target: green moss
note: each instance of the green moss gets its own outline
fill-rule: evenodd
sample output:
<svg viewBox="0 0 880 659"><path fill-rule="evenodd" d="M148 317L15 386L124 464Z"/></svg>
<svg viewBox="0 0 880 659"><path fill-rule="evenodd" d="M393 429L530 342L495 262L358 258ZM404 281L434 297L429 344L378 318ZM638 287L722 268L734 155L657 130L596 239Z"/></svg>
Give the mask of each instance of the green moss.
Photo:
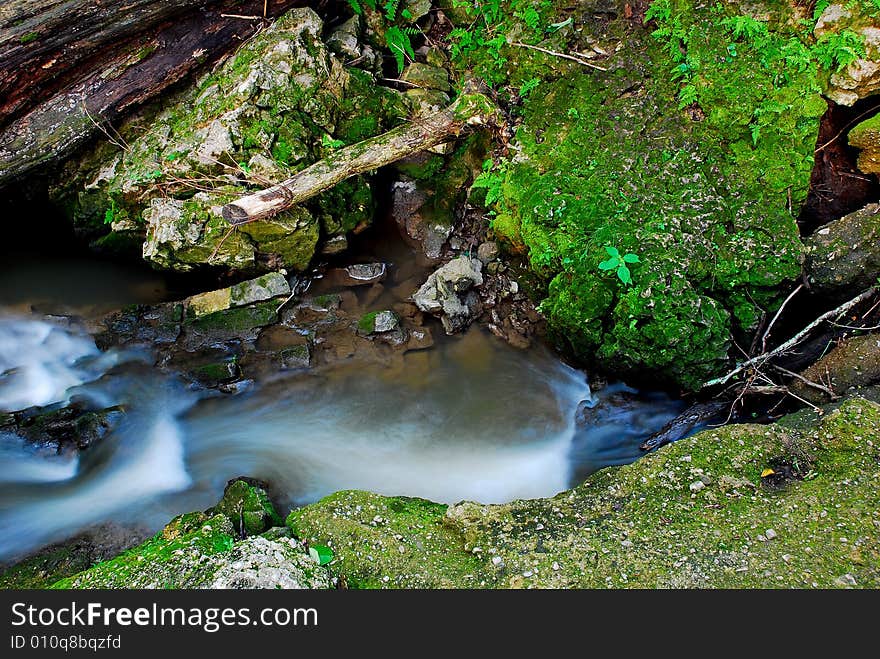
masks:
<svg viewBox="0 0 880 659"><path fill-rule="evenodd" d="M429 588L482 586L476 573L481 561L463 550L462 541L443 524L446 506L418 499L402 497L388 498L366 492L344 491L329 496L314 505L292 511L286 520L294 535L313 544L326 544L332 548L335 558L330 568L344 575L349 586L355 588Z"/></svg>
<svg viewBox="0 0 880 659"><path fill-rule="evenodd" d="M222 499L214 508L210 510L208 514L223 514L231 520L237 532L242 536L260 534L272 527L282 525L283 521L277 513L266 492L261 488L250 485L244 481L238 480L227 486Z"/></svg>
<svg viewBox="0 0 880 659"><path fill-rule="evenodd" d="M358 330L363 334L369 334L373 332L375 325L375 319L379 312L373 311L374 312L369 312L363 315L358 322Z"/></svg>
<svg viewBox="0 0 880 659"><path fill-rule="evenodd" d="M269 301L249 306L229 309L205 315L195 319L187 320L188 325L203 331L220 330L224 332L238 332L271 324L277 321L277 301Z"/></svg>
<svg viewBox="0 0 880 659"><path fill-rule="evenodd" d="M819 92L815 61L793 64L780 53L796 53L801 34L792 21L789 3L763 2L753 12L769 15L767 41L758 45L735 35L727 21L738 8L676 0L669 5L669 17L643 28L626 19L623 2L613 2L618 18L600 22L591 19L599 4L591 1L552 17L556 22L571 18L583 33L566 32L558 51L587 51L593 44L609 55L596 61L609 71L590 70L527 50L507 51L506 82L515 87L522 70L540 78L540 92L529 95L516 136L516 157L497 170L504 176L493 229L516 250L526 250L533 271L550 283L542 306L558 346L621 375L650 375L686 389L696 389L704 379L726 367L732 338L750 335L762 313L776 309L786 282L800 276L803 250L793 212L807 196L819 119L827 107ZM632 266L632 287L599 270L607 245L638 254L641 262ZM696 90L696 101L677 105L685 86ZM537 60L545 66L543 71L530 68Z"/></svg>
<svg viewBox="0 0 880 659"><path fill-rule="evenodd" d="M206 520L192 513L172 521L170 533L161 532L148 541L86 571L52 584L52 589L87 588L183 588L200 577L200 571L204 569L204 558L229 551L234 545L233 535L234 530L228 518L222 515L216 515Z"/></svg>
<svg viewBox="0 0 880 659"><path fill-rule="evenodd" d="M23 35L19 39L19 44L26 44L35 41L39 38L39 34L36 32L30 32Z"/></svg>
<svg viewBox="0 0 880 659"><path fill-rule="evenodd" d="M518 501L502 505L459 504L447 508L423 501L383 497L359 492L341 492L292 513L287 522L299 537L330 544L340 560L331 567L355 585L395 587L475 586L561 588L635 587L746 588L877 587L880 582L880 541L876 532L880 502L875 440L880 421L880 406L856 397L799 430L788 425L734 425L704 432L663 448L631 465L603 470L575 488L550 499ZM776 473L761 477L767 468Z"/></svg>
<svg viewBox="0 0 880 659"><path fill-rule="evenodd" d="M92 567L95 561L94 548L88 543L73 542L65 545L52 547L41 551L37 554L0 572L0 589L43 589L55 582Z"/></svg>

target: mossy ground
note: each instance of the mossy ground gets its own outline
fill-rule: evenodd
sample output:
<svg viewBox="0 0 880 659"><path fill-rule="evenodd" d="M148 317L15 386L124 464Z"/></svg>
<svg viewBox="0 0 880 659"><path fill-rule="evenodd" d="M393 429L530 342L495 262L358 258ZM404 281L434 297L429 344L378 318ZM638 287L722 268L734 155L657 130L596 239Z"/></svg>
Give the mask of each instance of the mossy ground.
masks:
<svg viewBox="0 0 880 659"><path fill-rule="evenodd" d="M750 337L763 313L774 311L788 282L801 274L802 250L795 218L807 193L820 118L827 108L818 83L819 70L808 49L809 36L791 3L770 0L749 5L662 0L653 5L650 22L624 2L584 2L575 9L551 10L549 3L504 2L506 9L529 3L539 12L528 24L513 11L503 11L506 35L559 52L588 52L602 71L506 43L496 51L487 46L465 48L457 64L495 77L496 84L528 90L514 142L514 155L497 164L494 230L512 246L526 252L532 268L549 284L542 308L557 343L584 360L623 375L646 374L690 390L724 367L734 338ZM630 287L597 266L607 257L605 246L637 254ZM758 33L741 33L735 21L749 19ZM542 26L566 23L558 30Z"/></svg>
<svg viewBox="0 0 880 659"><path fill-rule="evenodd" d="M423 501L344 491L291 513L287 522L299 537L331 545L338 559L330 567L355 587L595 587L828 588L850 586L873 588L880 586L880 499L877 466L880 442L880 406L854 397L818 421L795 428L786 425L735 425L704 432L663 448L631 465L603 470L579 486L554 498L487 506L466 502L449 508ZM761 476L770 467L775 475Z"/></svg>

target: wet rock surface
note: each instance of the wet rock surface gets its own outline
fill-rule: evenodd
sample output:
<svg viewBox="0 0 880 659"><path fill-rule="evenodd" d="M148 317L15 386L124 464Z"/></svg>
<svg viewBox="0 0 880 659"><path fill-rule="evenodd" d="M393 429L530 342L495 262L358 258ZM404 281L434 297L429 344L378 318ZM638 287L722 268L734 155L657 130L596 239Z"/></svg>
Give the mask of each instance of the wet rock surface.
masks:
<svg viewBox="0 0 880 659"><path fill-rule="evenodd" d="M447 334L452 334L465 328L481 313L480 297L473 289L483 285L482 264L478 259L472 259L466 256L459 256L442 266L429 276L427 280L413 295L413 300L417 307L424 312L439 316Z"/></svg>
<svg viewBox="0 0 880 659"><path fill-rule="evenodd" d="M880 204L870 204L864 208L819 228L806 242L806 255L805 270L811 285L819 291L836 297L851 296L875 283L880 275Z"/></svg>

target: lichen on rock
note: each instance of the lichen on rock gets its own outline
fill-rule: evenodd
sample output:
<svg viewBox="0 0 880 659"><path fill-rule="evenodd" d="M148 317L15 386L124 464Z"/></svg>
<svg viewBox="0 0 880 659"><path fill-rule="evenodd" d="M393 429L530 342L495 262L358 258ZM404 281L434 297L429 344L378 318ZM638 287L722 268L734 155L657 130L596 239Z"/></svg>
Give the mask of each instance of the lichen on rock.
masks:
<svg viewBox="0 0 880 659"><path fill-rule="evenodd" d="M356 177L304 205L276 217L244 225L233 232L220 215L219 207L252 189L282 180L327 155L335 138L348 144L380 133L407 115L401 94L376 84L372 74L345 66L322 42L323 22L313 10L300 7L282 16L192 89L182 91L148 120L121 131L129 141L123 152L107 154L106 145L95 148L102 157L84 158L82 169L59 191L76 217L86 213L93 224L98 215L118 229L131 233L139 226L145 237L142 256L160 268L187 271L209 265L250 273L283 267L305 270L322 240L331 241L371 221L375 205L367 178Z"/></svg>

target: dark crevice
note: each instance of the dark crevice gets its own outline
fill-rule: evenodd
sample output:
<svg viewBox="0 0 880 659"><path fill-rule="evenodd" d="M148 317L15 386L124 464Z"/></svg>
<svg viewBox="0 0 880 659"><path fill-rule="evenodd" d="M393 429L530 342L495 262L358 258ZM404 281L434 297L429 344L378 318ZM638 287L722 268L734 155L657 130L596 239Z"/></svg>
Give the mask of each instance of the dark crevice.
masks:
<svg viewBox="0 0 880 659"><path fill-rule="evenodd" d="M798 218L798 225L803 236L808 236L819 227L880 199L880 187L875 176L862 174L857 167L858 150L848 145L847 135L854 126L880 112L880 98L872 97L858 102L851 108L829 102L829 107L822 119L816 146L815 162L811 178L809 194Z"/></svg>

